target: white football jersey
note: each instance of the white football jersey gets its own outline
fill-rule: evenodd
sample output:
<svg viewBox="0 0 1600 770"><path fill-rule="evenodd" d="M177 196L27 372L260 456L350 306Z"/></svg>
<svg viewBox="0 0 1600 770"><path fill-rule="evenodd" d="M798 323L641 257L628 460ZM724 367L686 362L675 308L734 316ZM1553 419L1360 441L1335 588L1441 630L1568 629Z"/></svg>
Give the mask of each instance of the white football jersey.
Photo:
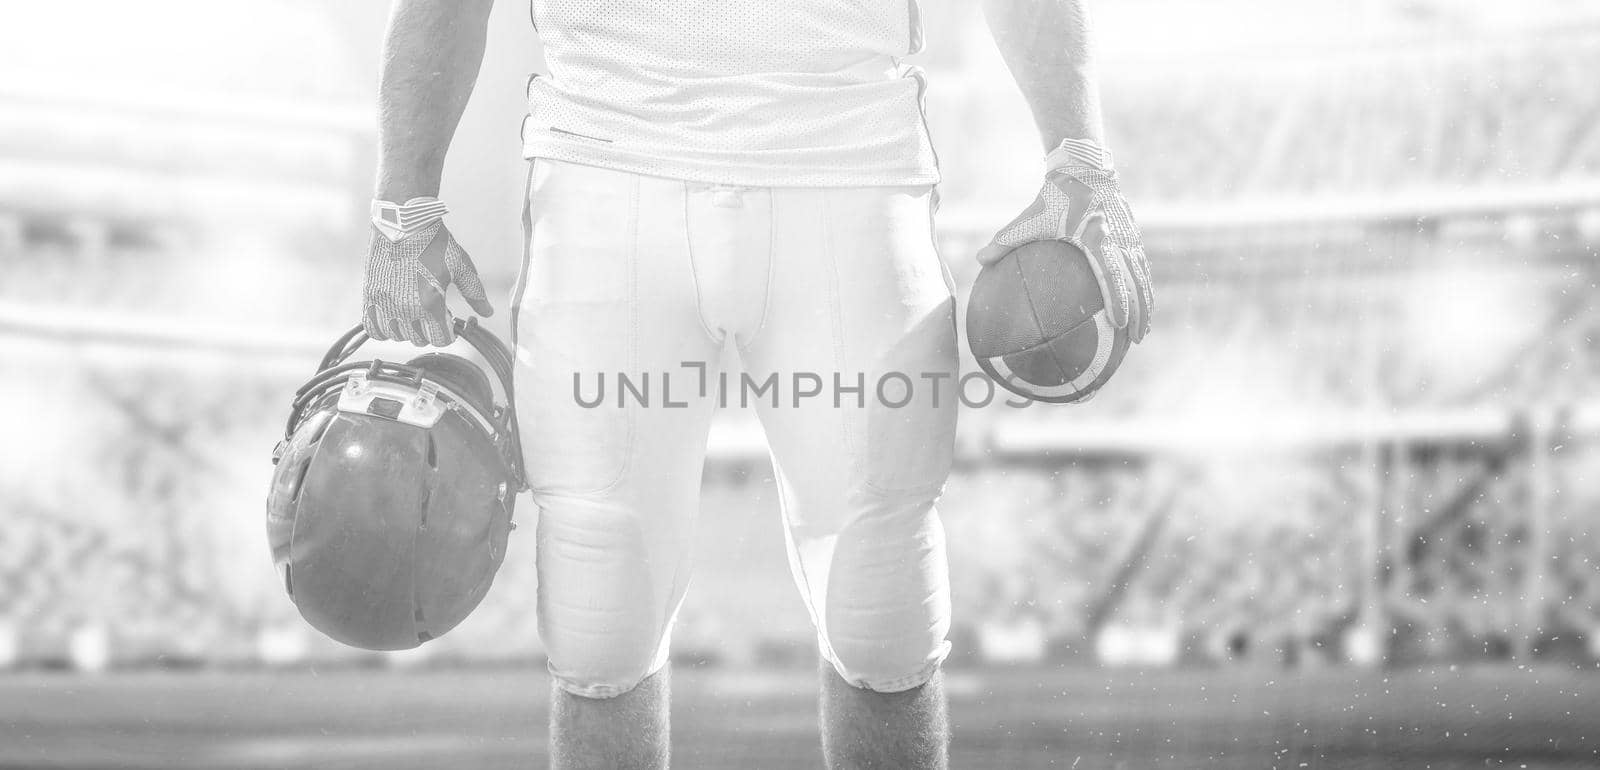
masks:
<svg viewBox="0 0 1600 770"><path fill-rule="evenodd" d="M922 111L923 76L900 60L921 48L921 27L916 0L531 0L533 21L544 44L550 74L529 80L530 113L523 125L524 154L650 175L742 186L862 186L930 184L938 181L937 164Z"/></svg>

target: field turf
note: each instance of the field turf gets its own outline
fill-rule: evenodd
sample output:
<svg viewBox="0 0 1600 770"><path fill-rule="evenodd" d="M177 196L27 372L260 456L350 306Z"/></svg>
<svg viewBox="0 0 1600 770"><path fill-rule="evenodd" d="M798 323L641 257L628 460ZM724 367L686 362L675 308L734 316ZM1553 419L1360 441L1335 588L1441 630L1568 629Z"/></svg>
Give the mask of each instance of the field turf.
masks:
<svg viewBox="0 0 1600 770"><path fill-rule="evenodd" d="M1181 670L1108 670L1078 667L959 670L949 674L956 768L1322 768L1533 768L1600 768L1600 672L1555 666L1528 668L1505 666L1394 671L1241 669ZM390 671L341 668L252 671L127 672L91 676L53 672L0 674L0 768L543 768L546 675L532 667ZM674 676L674 768L820 768L815 737L812 673L682 668Z"/></svg>

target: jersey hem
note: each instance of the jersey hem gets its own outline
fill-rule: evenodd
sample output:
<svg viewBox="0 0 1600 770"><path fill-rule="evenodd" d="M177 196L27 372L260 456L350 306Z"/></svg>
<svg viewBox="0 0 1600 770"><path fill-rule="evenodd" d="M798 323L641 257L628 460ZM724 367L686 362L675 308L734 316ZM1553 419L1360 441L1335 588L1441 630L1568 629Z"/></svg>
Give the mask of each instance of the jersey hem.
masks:
<svg viewBox="0 0 1600 770"><path fill-rule="evenodd" d="M600 148L548 137L523 142L523 157L528 160L542 158L649 176L710 184L755 187L862 187L936 185L942 180L938 169L881 170L863 173L860 169L810 168L784 169L700 160L694 161L663 158L611 147Z"/></svg>

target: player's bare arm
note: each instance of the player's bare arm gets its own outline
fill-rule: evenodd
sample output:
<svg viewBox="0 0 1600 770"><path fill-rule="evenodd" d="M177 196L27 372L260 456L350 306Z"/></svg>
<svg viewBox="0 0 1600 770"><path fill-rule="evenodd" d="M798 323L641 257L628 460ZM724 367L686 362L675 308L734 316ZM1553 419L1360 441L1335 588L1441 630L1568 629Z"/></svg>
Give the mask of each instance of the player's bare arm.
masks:
<svg viewBox="0 0 1600 770"><path fill-rule="evenodd" d="M1036 200L979 252L978 259L985 266L998 262L1018 246L1035 241L1060 240L1071 244L1087 254L1114 327L1126 330L1134 343L1146 336L1154 303L1150 277L1141 235L1121 190L1104 134L1098 88L1095 81L1093 48L1085 0L984 0L985 13L997 45L1029 105L1047 151L1046 180Z"/></svg>
<svg viewBox="0 0 1600 770"><path fill-rule="evenodd" d="M401 201L420 196L438 196L446 153L475 85L483 58L492 0L398 0L394 3L382 53L383 63L379 95L380 151L376 198Z"/></svg>
<svg viewBox="0 0 1600 770"><path fill-rule="evenodd" d="M447 208L437 199L447 150L471 95L483 60L492 0L396 0L384 43L379 99L379 165L372 213L374 232L368 258L363 300L363 317L367 332L377 339L408 340L420 346L449 344L454 338L444 292L453 282L478 315L493 313L471 260L441 222Z"/></svg>
<svg viewBox="0 0 1600 770"><path fill-rule="evenodd" d="M1056 149L1064 139L1081 139L1103 144L1103 129L1098 88L1093 77L1093 56L1084 0L983 0L986 18L997 46L1030 107L1047 152Z"/></svg>

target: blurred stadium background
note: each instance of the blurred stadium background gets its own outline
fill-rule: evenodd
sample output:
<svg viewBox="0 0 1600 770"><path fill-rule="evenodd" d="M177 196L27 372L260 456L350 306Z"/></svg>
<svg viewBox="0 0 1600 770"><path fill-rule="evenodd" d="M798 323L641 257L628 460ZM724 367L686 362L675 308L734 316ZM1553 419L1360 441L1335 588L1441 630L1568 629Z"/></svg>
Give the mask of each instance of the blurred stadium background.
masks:
<svg viewBox="0 0 1600 770"><path fill-rule="evenodd" d="M1160 280L1157 331L1095 402L1074 408L992 406L963 413L960 468L941 507L949 530L957 609L951 670L959 767L1591 767L1600 764L1600 339L1600 88L1600 9L1587 2L1135 0L1097 4L1108 131ZM261 527L269 460L289 398L333 335L355 321L375 136L371 109L386 2L61 0L0 9L0 400L10 406L0 466L0 767L439 767L522 766L542 751L540 647L535 628L530 542L517 540L488 600L461 629L413 654L376 656L338 648L300 623L269 563ZM707 475L699 569L677 635L680 766L812 767L811 632L787 574L764 446L752 418L733 411L719 418ZM969 255L1035 193L1038 140L971 4L928 1L930 118L946 169L940 243L964 290L976 269ZM521 3L501 0L484 74L453 151L442 198L504 309L520 256L518 131L523 76L541 64Z"/></svg>

